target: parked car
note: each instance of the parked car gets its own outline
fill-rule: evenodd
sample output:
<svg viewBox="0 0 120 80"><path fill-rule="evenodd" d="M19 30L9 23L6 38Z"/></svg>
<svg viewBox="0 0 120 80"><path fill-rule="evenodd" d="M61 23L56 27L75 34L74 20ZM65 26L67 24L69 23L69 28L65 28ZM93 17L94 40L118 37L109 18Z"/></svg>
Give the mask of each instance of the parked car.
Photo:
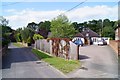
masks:
<svg viewBox="0 0 120 80"><path fill-rule="evenodd" d="M76 39L73 43L77 44L75 45L79 45L83 46L83 43L81 39L77 40Z"/></svg>
<svg viewBox="0 0 120 80"><path fill-rule="evenodd" d="M98 45L107 45L107 42L103 39L99 40L98 41Z"/></svg>

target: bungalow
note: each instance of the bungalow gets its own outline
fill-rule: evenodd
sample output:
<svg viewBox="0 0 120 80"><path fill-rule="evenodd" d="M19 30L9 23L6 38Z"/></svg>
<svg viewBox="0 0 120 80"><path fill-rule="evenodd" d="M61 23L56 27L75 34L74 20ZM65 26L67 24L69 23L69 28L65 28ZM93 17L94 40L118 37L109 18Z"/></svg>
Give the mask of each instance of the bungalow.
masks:
<svg viewBox="0 0 120 80"><path fill-rule="evenodd" d="M87 28L82 32L80 33L84 36L85 42L86 45L97 44L97 41L100 37L97 33L92 30L88 28Z"/></svg>
<svg viewBox="0 0 120 80"><path fill-rule="evenodd" d="M81 33L77 33L74 37L72 41L74 41L76 39L81 39L84 45L93 45L91 44L97 45L98 44L98 40L102 39L100 38L104 39L107 43L108 45L109 43L109 38L105 37L100 37L97 33L92 30L88 28L84 29Z"/></svg>
<svg viewBox="0 0 120 80"><path fill-rule="evenodd" d="M73 43L74 41L79 39L82 40L83 44L85 44L84 37L81 33L77 33L77 35L76 33L73 39L72 38Z"/></svg>

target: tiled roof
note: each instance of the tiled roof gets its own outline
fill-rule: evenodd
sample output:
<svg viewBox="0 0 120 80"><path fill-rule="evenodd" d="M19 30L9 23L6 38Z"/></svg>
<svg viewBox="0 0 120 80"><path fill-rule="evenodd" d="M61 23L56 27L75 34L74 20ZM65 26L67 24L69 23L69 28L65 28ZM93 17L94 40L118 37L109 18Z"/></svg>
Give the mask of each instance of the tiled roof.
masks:
<svg viewBox="0 0 120 80"><path fill-rule="evenodd" d="M87 29L80 33L83 34L86 38L86 34L88 34L88 37L100 37L97 33L92 30L87 28Z"/></svg>
<svg viewBox="0 0 120 80"><path fill-rule="evenodd" d="M84 38L84 37L81 33L77 33L74 37L80 37Z"/></svg>

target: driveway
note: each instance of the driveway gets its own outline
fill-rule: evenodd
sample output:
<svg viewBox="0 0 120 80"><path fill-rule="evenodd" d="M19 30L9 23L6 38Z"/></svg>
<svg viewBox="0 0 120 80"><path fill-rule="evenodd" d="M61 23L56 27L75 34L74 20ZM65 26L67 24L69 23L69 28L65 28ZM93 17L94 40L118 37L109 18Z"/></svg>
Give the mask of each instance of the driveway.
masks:
<svg viewBox="0 0 120 80"><path fill-rule="evenodd" d="M90 45L92 46L88 46L80 47L80 59L82 64L82 68L68 74L68 76L74 78L74 77L81 78L118 78L118 61L117 56L113 50L108 46L104 46Z"/></svg>
<svg viewBox="0 0 120 80"><path fill-rule="evenodd" d="M46 63L41 61L31 52L31 48L24 47L22 48L18 48L14 46L12 44L9 46L9 50L7 54L7 55L4 56L2 62L2 78L63 78L67 77L60 72L54 68L50 66Z"/></svg>

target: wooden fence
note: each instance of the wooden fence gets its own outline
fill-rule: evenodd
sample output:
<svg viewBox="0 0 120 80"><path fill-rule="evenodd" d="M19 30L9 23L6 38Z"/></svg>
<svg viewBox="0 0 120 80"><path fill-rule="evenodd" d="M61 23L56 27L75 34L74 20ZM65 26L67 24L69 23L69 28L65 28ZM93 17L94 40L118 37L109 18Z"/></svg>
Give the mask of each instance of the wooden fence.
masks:
<svg viewBox="0 0 120 80"><path fill-rule="evenodd" d="M34 45L34 49L35 48L48 53L54 56L61 57L66 59L70 59L77 60L77 45L76 45L72 42L70 41L67 43L63 40L58 41L61 43L55 44L58 43L52 40L49 40L49 41L45 39L40 39L42 40L36 40Z"/></svg>

